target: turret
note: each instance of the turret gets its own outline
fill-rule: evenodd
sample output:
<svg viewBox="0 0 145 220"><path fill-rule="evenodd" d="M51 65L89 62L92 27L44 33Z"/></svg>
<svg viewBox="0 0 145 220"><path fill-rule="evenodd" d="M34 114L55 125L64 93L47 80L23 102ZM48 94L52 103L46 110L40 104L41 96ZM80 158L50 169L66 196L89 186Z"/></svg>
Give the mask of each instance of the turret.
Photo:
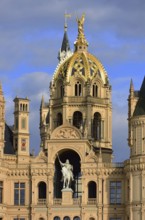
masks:
<svg viewBox="0 0 145 220"><path fill-rule="evenodd" d="M129 123L129 145L131 148L131 152L130 156L140 156L145 155L145 114L145 78L144 78L140 91L135 91L133 90L133 86L131 83L130 91L129 100L128 98L129 104L129 119L128 117Z"/></svg>
<svg viewBox="0 0 145 220"><path fill-rule="evenodd" d="M14 133L13 138L14 148L17 153L18 157L20 155L29 155L29 140L30 136L29 129L29 99L27 98L19 98L17 96L14 100L15 105L14 108Z"/></svg>

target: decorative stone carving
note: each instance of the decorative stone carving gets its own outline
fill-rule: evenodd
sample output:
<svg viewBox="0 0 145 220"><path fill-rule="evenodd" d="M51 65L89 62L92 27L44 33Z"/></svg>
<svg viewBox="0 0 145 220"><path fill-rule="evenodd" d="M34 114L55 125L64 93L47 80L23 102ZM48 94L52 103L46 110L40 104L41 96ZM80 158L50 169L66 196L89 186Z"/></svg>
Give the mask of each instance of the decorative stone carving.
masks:
<svg viewBox="0 0 145 220"><path fill-rule="evenodd" d="M80 135L79 132L74 129L70 127L63 127L59 129L55 132L54 133L52 136L52 138L57 139L80 139Z"/></svg>

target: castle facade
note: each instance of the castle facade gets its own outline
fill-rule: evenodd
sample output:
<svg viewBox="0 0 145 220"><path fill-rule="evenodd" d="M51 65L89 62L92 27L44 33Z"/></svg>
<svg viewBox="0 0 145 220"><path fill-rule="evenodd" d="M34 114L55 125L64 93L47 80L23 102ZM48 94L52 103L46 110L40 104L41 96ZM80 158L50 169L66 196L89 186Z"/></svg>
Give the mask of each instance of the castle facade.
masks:
<svg viewBox="0 0 145 220"><path fill-rule="evenodd" d="M134 90L133 82L131 80L128 101L128 144L130 148L130 158L122 163L112 163L112 114L111 87L108 76L101 62L95 56L88 52L88 43L85 37L84 30L84 14L78 21L78 35L74 45L74 52L71 52L67 33L67 26L65 25L64 35L61 48L58 56L59 62L50 84L50 97L49 102L45 102L44 97L42 97L40 108L40 131L41 141L39 154L36 156L30 154L29 107L29 98L14 98L14 126L11 127L6 124L5 117L5 100L1 86L0 89L0 220L145 220L145 79L139 91Z"/></svg>

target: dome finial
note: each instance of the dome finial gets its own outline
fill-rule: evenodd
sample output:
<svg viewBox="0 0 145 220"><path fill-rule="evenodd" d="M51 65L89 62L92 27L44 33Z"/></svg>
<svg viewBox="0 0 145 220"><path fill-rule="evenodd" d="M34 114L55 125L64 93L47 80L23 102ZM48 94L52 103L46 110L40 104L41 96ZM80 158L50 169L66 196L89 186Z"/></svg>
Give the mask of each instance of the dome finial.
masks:
<svg viewBox="0 0 145 220"><path fill-rule="evenodd" d="M83 13L81 18L79 20L77 17L78 27L78 37L82 37L83 36L84 38L84 24L85 18L85 14Z"/></svg>
<svg viewBox="0 0 145 220"><path fill-rule="evenodd" d="M79 20L77 17L78 29L78 35L77 39L75 43L76 47L76 49L80 49L80 48L84 50L85 49L87 48L88 44L87 40L85 39L84 30L84 25L85 17L85 13L83 13L81 18ZM85 48L83 47L80 46L85 46Z"/></svg>

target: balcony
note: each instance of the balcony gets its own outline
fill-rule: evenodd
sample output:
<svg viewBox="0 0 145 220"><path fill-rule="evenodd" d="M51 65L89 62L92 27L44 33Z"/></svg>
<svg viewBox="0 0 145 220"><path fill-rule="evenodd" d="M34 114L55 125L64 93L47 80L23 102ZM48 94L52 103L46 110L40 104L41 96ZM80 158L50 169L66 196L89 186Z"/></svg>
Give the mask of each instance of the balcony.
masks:
<svg viewBox="0 0 145 220"><path fill-rule="evenodd" d="M73 205L77 205L81 204L81 198L74 198L73 201ZM53 204L56 205L61 205L62 203L62 199L56 199L56 197L53 201Z"/></svg>
<svg viewBox="0 0 145 220"><path fill-rule="evenodd" d="M96 205L97 203L96 198L89 198L87 202L88 205Z"/></svg>
<svg viewBox="0 0 145 220"><path fill-rule="evenodd" d="M76 205L80 205L81 203L81 198L74 198L73 200L73 204Z"/></svg>
<svg viewBox="0 0 145 220"><path fill-rule="evenodd" d="M56 205L61 205L62 201L62 199L54 199L54 200L53 204Z"/></svg>
<svg viewBox="0 0 145 220"><path fill-rule="evenodd" d="M46 199L38 199L38 203L36 204L41 205L46 205Z"/></svg>
<svg viewBox="0 0 145 220"><path fill-rule="evenodd" d="M96 205L97 203L96 198L89 198L87 202L88 205ZM58 206L62 205L62 199L56 199L56 197L53 201L53 205ZM38 199L37 205L44 206L46 205L46 199ZM80 205L81 203L81 198L73 198L73 205Z"/></svg>

